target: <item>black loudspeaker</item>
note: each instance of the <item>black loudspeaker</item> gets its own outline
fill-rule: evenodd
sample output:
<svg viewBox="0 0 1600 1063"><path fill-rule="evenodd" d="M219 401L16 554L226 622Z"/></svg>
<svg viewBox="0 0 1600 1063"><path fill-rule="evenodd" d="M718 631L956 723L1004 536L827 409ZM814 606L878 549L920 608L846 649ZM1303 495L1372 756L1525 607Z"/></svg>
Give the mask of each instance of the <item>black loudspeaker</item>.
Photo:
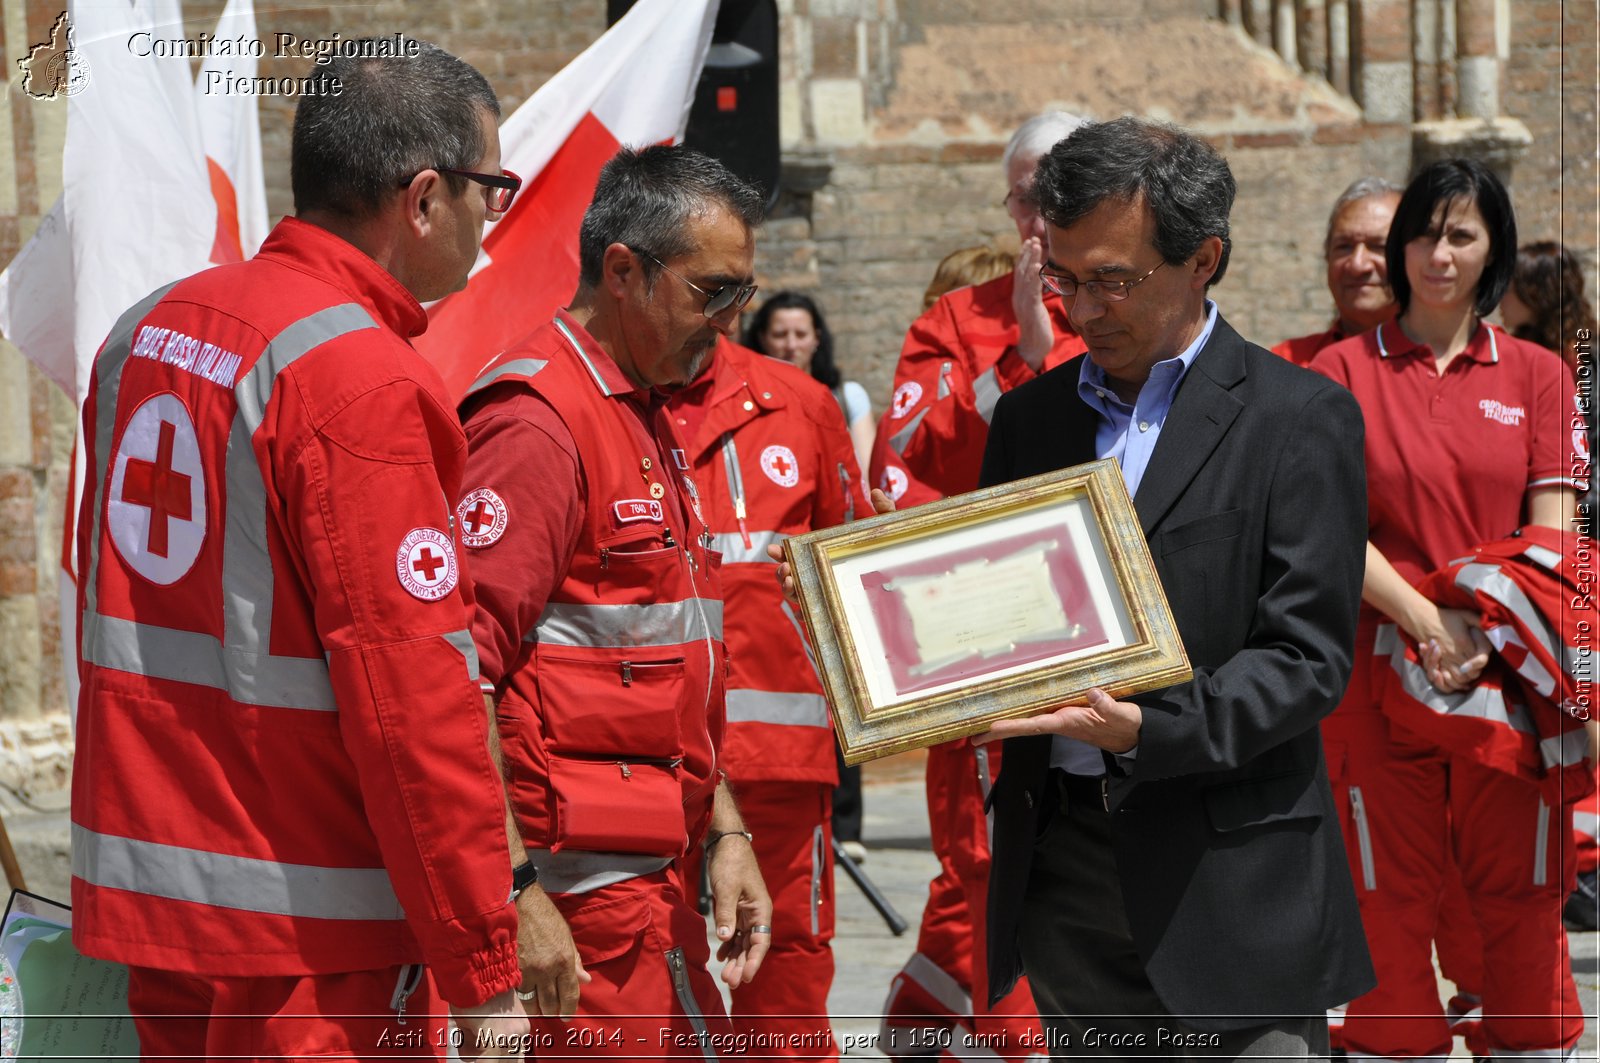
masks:
<svg viewBox="0 0 1600 1063"><path fill-rule="evenodd" d="M708 54L696 91L684 143L715 158L763 192L769 210L778 197L780 168L778 53L778 18L775 0L721 0ZM617 22L633 5L633 0L607 0L608 25Z"/></svg>

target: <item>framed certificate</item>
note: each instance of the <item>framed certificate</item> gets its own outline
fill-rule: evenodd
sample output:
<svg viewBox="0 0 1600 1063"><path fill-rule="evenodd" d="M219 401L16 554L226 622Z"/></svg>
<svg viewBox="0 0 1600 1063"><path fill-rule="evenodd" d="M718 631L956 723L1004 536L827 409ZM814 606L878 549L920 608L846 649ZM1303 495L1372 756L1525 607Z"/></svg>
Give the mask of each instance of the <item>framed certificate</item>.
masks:
<svg viewBox="0 0 1600 1063"><path fill-rule="evenodd" d="M1118 698L1184 681L1192 673L1119 469L1108 459L789 539L783 546L797 582L802 609L847 764L851 764L984 731L996 719L1026 716L1080 698L1095 686Z"/></svg>

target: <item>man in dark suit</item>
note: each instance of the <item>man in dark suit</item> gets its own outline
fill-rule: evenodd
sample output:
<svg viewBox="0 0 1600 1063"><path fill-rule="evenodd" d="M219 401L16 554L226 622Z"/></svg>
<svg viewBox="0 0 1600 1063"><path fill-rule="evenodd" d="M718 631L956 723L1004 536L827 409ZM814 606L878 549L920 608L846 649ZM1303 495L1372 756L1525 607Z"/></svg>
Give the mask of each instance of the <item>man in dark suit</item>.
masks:
<svg viewBox="0 0 1600 1063"><path fill-rule="evenodd" d="M1043 279L1063 296L1088 353L1001 397L993 419L981 477L986 486L1110 456L1118 458L1194 670L1192 681L1120 702L1093 690L1084 704L998 725L975 741L1009 739L996 789L988 939L991 995L1003 994L1024 970L1034 985L1053 1055L1312 1056L1327 1053L1326 1009L1370 989L1373 980L1316 725L1337 704L1348 680L1364 560L1366 525L1361 414L1351 395L1241 339L1206 296L1226 268L1234 181L1226 162L1203 141L1171 127L1125 118L1079 128L1040 161L1034 189L1050 234Z"/></svg>

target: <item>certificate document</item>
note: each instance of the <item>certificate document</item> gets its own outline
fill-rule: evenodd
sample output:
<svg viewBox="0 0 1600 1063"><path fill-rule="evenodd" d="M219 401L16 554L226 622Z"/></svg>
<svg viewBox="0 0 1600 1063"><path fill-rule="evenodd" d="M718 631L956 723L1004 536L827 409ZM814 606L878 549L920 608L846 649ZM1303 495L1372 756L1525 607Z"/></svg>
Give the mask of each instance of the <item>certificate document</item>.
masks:
<svg viewBox="0 0 1600 1063"><path fill-rule="evenodd" d="M861 575L862 586L880 620L884 651L896 694L902 694L1104 643L1106 638L1098 611L1091 602L1083 570L1062 528L1049 528Z"/></svg>

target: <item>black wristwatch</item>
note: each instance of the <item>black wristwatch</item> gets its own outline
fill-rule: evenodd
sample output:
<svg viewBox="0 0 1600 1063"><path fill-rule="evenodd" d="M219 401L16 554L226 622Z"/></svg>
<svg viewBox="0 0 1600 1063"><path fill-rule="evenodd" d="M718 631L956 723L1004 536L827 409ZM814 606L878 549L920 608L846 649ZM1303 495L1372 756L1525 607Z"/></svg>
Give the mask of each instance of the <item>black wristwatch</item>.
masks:
<svg viewBox="0 0 1600 1063"><path fill-rule="evenodd" d="M512 878L512 888L510 899L514 900L526 889L538 881L538 870L532 862L528 861L513 869Z"/></svg>

